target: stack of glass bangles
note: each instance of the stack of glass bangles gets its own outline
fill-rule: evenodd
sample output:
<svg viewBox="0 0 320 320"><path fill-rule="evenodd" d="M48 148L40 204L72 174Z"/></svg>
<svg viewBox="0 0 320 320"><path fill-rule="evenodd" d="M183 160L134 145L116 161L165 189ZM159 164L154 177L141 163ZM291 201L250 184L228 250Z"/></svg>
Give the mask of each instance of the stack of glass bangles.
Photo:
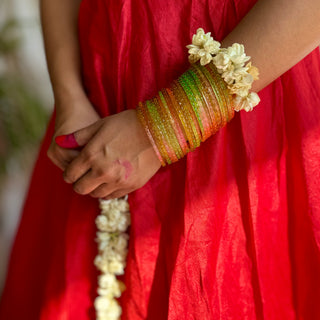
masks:
<svg viewBox="0 0 320 320"><path fill-rule="evenodd" d="M258 70L249 63L244 64L251 58L245 55L243 46L237 43L226 49L221 49L219 42L213 40L209 33L205 34L203 29L199 28L193 38L193 44L188 46L190 55L189 60L191 64L190 68L184 73L167 88L161 89L155 97L144 102L139 102L137 109L137 115L145 130L162 165L170 164L177 161L196 148L204 141L215 133L234 117L234 112L243 109L249 112L260 100L257 94L249 91L254 80L258 78Z"/></svg>

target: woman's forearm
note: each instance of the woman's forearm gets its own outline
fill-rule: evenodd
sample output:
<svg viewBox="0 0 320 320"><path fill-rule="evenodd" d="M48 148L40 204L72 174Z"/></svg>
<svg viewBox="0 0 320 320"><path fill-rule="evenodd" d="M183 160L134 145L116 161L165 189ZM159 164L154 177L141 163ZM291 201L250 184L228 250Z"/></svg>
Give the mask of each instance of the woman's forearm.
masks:
<svg viewBox="0 0 320 320"><path fill-rule="evenodd" d="M65 109L68 103L63 103L71 99L80 98L84 95L84 91L82 85L80 67L80 58L77 27L78 13L81 0L40 0L43 33L48 67L57 109L61 106Z"/></svg>
<svg viewBox="0 0 320 320"><path fill-rule="evenodd" d="M256 4L237 26L222 42L222 47L228 46L235 42L244 44L245 48L247 54L252 57L253 64L259 68L260 74L260 79L254 82L252 89L257 92L266 86L297 63L320 44L320 0L260 0Z"/></svg>

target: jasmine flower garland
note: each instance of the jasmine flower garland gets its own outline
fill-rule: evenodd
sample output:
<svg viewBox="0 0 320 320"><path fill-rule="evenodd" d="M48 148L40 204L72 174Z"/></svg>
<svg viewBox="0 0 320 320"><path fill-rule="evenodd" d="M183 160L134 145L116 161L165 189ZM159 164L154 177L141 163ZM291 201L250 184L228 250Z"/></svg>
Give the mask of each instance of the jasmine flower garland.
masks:
<svg viewBox="0 0 320 320"><path fill-rule="evenodd" d="M245 110L246 111L251 111L260 101L259 96L254 92L248 92L251 88L253 81L258 79L259 72L257 68L251 65L251 62L244 64L250 60L250 56L246 56L243 45L236 43L227 48L220 48L221 44L213 39L210 32L206 33L200 27L192 39L192 44L187 46L188 50L190 63L196 63L199 59L202 66L208 64L212 61L217 69L219 73L226 83L231 94L235 95L234 99L235 107L235 111Z"/></svg>
<svg viewBox="0 0 320 320"><path fill-rule="evenodd" d="M125 199L100 200L100 204L101 214L96 217L96 224L99 231L97 232L98 254L95 259L94 263L101 273L98 279L98 296L95 301L96 317L97 320L115 320L120 319L121 313L121 308L116 299L120 297L125 288L124 284L115 277L119 275L123 275L126 264L126 260L129 235L125 232L130 224L130 217L129 206L126 195Z"/></svg>

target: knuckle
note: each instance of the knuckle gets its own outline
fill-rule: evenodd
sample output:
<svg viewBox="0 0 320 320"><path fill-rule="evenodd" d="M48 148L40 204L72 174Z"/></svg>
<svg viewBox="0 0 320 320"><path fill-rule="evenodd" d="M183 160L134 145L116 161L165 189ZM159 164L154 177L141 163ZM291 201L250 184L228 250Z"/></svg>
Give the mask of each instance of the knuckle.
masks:
<svg viewBox="0 0 320 320"><path fill-rule="evenodd" d="M110 193L110 186L107 185L107 184L103 184L101 185L90 193L91 196L95 198L102 198L106 196Z"/></svg>
<svg viewBox="0 0 320 320"><path fill-rule="evenodd" d="M122 186L128 185L127 184L127 182L124 175L120 175L116 180L116 184Z"/></svg>
<svg viewBox="0 0 320 320"><path fill-rule="evenodd" d="M105 194L104 192L100 191L94 191L89 194L94 198L100 198L104 196Z"/></svg>
<svg viewBox="0 0 320 320"><path fill-rule="evenodd" d="M64 181L67 183L72 183L73 181L72 175L67 171L65 171L63 175Z"/></svg>
<svg viewBox="0 0 320 320"><path fill-rule="evenodd" d="M104 169L103 177L104 177L106 181L110 182L116 180L116 179L115 175L113 171L109 169Z"/></svg>
<svg viewBox="0 0 320 320"><path fill-rule="evenodd" d="M94 153L89 149L85 149L82 151L82 155L85 162L89 162L89 163L93 161L94 157Z"/></svg>
<svg viewBox="0 0 320 320"><path fill-rule="evenodd" d="M86 190L83 186L75 184L74 186L73 184L73 190L77 193L81 195L83 195L87 194Z"/></svg>
<svg viewBox="0 0 320 320"><path fill-rule="evenodd" d="M90 195L91 197L96 198L100 198L99 194L96 192L91 192Z"/></svg>
<svg viewBox="0 0 320 320"><path fill-rule="evenodd" d="M102 167L99 167L95 169L95 176L98 177L107 177L107 173L106 169Z"/></svg>

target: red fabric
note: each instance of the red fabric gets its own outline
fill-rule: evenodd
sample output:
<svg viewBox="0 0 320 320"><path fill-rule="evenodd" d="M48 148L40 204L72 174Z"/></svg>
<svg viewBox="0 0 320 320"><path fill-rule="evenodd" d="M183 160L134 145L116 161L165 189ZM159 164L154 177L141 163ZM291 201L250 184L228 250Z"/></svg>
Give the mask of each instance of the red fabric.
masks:
<svg viewBox="0 0 320 320"><path fill-rule="evenodd" d="M125 278L127 289L122 298L123 319L137 320L142 319L160 320L263 319L269 320L284 319L320 319L320 183L320 52L316 50L261 92L261 104L252 112L236 113L235 118L224 128L179 162L161 169L144 187L129 195L132 217L128 261ZM198 27L211 31L215 39L222 40L252 7L254 0L178 0L121 0L117 1L97 0L84 0L81 5L79 25L85 87L92 101L103 117L137 105L138 101L148 99L182 73L188 66L186 46ZM93 301L95 297L97 272L92 262L97 252L94 240L96 230L94 221L98 211L97 201L87 197L78 196L63 181L61 172L50 163L45 154L52 136L53 126L51 122L37 162L11 258L10 267L0 309L0 320L21 319L95 319Z"/></svg>

